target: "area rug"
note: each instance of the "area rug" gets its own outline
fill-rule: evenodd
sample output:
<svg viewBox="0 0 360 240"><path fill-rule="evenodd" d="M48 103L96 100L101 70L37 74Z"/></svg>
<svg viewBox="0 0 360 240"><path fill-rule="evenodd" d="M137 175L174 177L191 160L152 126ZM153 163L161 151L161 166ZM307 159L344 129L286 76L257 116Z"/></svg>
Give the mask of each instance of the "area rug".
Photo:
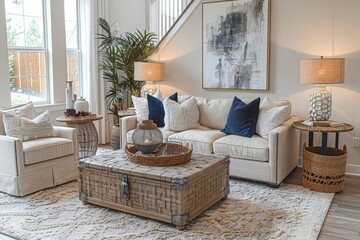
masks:
<svg viewBox="0 0 360 240"><path fill-rule="evenodd" d="M78 183L75 181L56 187L40 191L26 197L13 197L6 194L0 193L0 232L18 239L305 239L309 240L317 238L333 198L334 194L314 192L300 186L282 184L278 189L271 188L266 185L231 179L231 192L226 200L221 201L192 221L187 227L185 231L178 231L172 225L92 205L84 205L78 198Z"/></svg>

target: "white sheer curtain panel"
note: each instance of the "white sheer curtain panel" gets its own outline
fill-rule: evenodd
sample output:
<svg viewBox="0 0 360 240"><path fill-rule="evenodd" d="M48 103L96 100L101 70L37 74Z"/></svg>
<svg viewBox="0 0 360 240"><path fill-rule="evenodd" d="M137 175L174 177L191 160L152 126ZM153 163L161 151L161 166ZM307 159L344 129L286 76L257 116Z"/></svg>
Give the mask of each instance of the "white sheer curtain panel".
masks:
<svg viewBox="0 0 360 240"><path fill-rule="evenodd" d="M80 0L80 27L82 62L83 92L84 97L89 100L90 112L103 115L103 119L98 121L94 122L98 130L99 138L99 143L104 144L109 142L110 130L110 121L107 112L105 100L105 82L102 78L101 74L98 70L98 56L97 51L98 43L96 39L96 34L99 30L97 22L97 19L101 17L108 20L108 0Z"/></svg>

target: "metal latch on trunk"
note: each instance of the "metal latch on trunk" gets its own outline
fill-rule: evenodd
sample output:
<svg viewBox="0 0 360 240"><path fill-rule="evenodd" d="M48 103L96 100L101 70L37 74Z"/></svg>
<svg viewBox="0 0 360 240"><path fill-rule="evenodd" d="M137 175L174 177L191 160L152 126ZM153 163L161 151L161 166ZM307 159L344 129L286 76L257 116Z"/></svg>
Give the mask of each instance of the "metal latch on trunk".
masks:
<svg viewBox="0 0 360 240"><path fill-rule="evenodd" d="M128 178L126 174L125 173L122 177L122 181L121 186L122 197L127 200L129 200L130 195L129 194L129 189Z"/></svg>

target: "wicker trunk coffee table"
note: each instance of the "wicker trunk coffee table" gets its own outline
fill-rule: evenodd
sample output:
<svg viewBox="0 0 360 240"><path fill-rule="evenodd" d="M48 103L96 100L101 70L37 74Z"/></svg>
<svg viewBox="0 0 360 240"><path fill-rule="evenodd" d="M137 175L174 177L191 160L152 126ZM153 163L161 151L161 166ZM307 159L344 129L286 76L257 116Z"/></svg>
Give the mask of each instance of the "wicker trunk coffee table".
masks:
<svg viewBox="0 0 360 240"><path fill-rule="evenodd" d="M208 155L193 153L191 159L188 163L175 166L161 167L140 165L128 161L127 157L123 150L111 152L79 160L79 167L80 175L79 198L85 203L90 203L157 220L173 224L180 230L184 229L186 224L214 204L228 195L230 190L229 185L229 160L228 156Z"/></svg>

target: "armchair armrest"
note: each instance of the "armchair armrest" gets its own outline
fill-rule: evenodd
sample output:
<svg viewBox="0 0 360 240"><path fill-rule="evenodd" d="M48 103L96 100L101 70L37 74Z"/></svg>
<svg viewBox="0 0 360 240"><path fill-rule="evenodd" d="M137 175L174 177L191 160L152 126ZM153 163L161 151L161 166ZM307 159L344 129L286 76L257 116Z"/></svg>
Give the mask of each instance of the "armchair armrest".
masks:
<svg viewBox="0 0 360 240"><path fill-rule="evenodd" d="M77 129L75 128L67 127L53 126L55 132L58 137L65 138L73 141L74 157L75 160L79 159L78 158L78 144L77 133Z"/></svg>
<svg viewBox="0 0 360 240"><path fill-rule="evenodd" d="M270 176L272 176L271 181L276 185L280 184L287 175L297 166L299 158L300 136L300 132L292 127L292 123L301 119L297 117L292 117L280 126L270 131L269 136L269 150Z"/></svg>
<svg viewBox="0 0 360 240"><path fill-rule="evenodd" d="M75 128L67 127L53 126L55 132L58 137L64 138L72 140L77 141L77 129Z"/></svg>
<svg viewBox="0 0 360 240"><path fill-rule="evenodd" d="M12 137L1 135L0 136L0 153L1 151L0 164L1 168L0 169L0 173L3 174L15 176L19 175L18 169L19 171L18 165L24 165L22 141L20 139Z"/></svg>
<svg viewBox="0 0 360 240"><path fill-rule="evenodd" d="M130 116L124 117L119 120L121 120L120 124L121 130L121 147L123 150L126 146L127 142L127 132L131 130L136 128L137 126L137 118L135 114L134 116Z"/></svg>

